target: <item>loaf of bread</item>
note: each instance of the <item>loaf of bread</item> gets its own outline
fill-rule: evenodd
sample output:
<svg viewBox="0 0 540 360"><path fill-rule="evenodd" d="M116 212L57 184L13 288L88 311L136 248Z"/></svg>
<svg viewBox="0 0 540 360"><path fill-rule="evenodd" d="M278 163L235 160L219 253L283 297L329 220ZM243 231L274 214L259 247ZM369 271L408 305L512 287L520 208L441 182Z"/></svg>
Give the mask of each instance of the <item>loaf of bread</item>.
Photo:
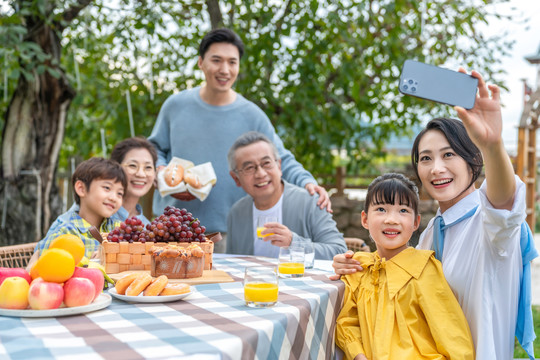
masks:
<svg viewBox="0 0 540 360"><path fill-rule="evenodd" d="M184 168L179 164L169 164L164 170L164 179L167 184L171 187L177 186L181 182L184 180Z"/></svg>
<svg viewBox="0 0 540 360"><path fill-rule="evenodd" d="M151 248L151 275L155 277L162 275L166 275L170 279L177 279L201 277L203 273L205 261L204 259L205 253L199 245L192 243L186 247L182 247L174 245L160 246L155 246Z"/></svg>
<svg viewBox="0 0 540 360"><path fill-rule="evenodd" d="M186 173L184 177L184 181L192 187L197 189L201 187L202 185L199 178L196 174L188 173Z"/></svg>

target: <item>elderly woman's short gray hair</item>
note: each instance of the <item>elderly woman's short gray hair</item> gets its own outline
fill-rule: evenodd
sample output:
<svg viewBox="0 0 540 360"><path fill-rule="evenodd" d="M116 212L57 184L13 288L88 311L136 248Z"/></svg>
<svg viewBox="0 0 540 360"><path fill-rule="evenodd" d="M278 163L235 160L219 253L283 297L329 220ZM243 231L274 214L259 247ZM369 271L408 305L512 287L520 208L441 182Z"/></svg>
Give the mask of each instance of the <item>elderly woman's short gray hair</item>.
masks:
<svg viewBox="0 0 540 360"><path fill-rule="evenodd" d="M235 157L236 151L240 148L247 146L260 141L265 142L269 144L276 160L280 160L280 157L277 149L273 142L268 139L265 135L259 132L254 131L250 131L245 133L238 137L230 149L227 156L229 168L230 171L236 171L236 161Z"/></svg>

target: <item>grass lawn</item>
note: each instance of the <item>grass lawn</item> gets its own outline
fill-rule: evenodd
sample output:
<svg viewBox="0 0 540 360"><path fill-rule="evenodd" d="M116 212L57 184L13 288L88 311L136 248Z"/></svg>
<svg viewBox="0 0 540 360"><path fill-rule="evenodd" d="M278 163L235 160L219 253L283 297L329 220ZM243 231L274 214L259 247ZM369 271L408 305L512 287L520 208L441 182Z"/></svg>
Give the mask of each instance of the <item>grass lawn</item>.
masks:
<svg viewBox="0 0 540 360"><path fill-rule="evenodd" d="M533 314L533 319L535 331L536 336L537 336L534 342L534 350L536 357L540 356L540 306L532 306ZM525 352L516 340L515 343L514 354L514 358L523 358L527 359L528 358Z"/></svg>

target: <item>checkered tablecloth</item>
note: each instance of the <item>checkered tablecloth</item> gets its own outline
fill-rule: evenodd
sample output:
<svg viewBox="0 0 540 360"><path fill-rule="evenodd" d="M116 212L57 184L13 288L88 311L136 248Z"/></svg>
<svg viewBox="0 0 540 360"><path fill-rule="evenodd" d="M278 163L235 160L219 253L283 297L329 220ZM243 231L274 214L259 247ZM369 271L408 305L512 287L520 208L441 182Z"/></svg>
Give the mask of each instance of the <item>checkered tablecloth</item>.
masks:
<svg viewBox="0 0 540 360"><path fill-rule="evenodd" d="M214 269L227 271L236 281L231 283L211 284L193 286L193 294L181 301L159 304L128 303L114 299L111 305L105 309L82 315L53 318L24 318L0 317L0 359L114 359L326 359L332 358L334 350L334 337L335 321L340 309L344 288L342 281L329 281L324 271L312 270L302 279L280 279L278 304L271 308L255 309L246 307L244 302L242 280L245 267L260 264L268 264L269 258L250 257L214 258Z"/></svg>

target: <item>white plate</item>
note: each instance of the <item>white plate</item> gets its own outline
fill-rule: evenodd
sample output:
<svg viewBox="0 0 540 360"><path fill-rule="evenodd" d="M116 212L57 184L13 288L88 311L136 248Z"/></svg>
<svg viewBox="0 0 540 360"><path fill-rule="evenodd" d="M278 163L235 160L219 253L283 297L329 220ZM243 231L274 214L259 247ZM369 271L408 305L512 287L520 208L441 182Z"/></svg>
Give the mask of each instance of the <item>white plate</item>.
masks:
<svg viewBox="0 0 540 360"><path fill-rule="evenodd" d="M115 288L113 288L108 290L109 294L116 298L124 301L146 303L157 303L170 302L180 300L190 295L193 291L183 294L162 296L143 296L141 293L139 296L135 296L121 295L117 293Z"/></svg>
<svg viewBox="0 0 540 360"><path fill-rule="evenodd" d="M55 317L73 315L86 313L102 309L111 304L112 299L110 295L103 293L102 292L95 301L88 305L75 307L64 307L48 310L32 310L30 309L26 310L0 309L0 316L26 317Z"/></svg>

